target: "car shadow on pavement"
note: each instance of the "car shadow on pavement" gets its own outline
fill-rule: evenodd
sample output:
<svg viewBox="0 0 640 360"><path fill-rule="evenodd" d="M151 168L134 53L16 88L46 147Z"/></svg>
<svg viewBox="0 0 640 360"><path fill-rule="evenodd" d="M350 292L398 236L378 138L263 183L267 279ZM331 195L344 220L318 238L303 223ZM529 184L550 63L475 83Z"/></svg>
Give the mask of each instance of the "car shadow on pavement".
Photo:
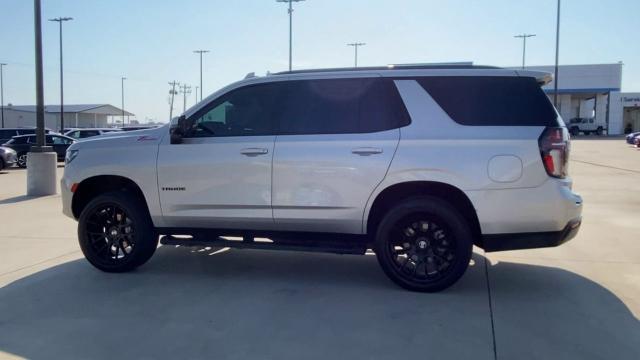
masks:
<svg viewBox="0 0 640 360"><path fill-rule="evenodd" d="M405 291L392 284L379 269L375 256L356 256L240 250L190 249L161 246L148 264L133 272L124 274L107 274L94 269L84 260L71 261L17 280L0 289L0 352L34 359L195 358L242 359L339 359L460 358L494 359L491 313L488 298L484 256L475 253L469 271L455 286L441 293L423 294ZM629 358L639 347L640 323L613 293L584 277L556 268L501 262L489 266L499 355L501 350L521 341L528 352L534 345L549 346L556 353L534 348L547 358L560 358L575 351L576 358ZM515 358L527 358L530 353L520 352Z"/></svg>

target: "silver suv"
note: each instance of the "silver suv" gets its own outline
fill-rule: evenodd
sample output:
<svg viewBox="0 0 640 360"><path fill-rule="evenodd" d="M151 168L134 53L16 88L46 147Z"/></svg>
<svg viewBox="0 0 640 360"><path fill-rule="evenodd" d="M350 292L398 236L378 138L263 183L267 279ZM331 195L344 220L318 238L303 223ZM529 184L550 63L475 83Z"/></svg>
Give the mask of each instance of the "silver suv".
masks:
<svg viewBox="0 0 640 360"><path fill-rule="evenodd" d="M88 261L102 271L127 272L147 262L159 243L189 246L215 246L362 254L372 248L384 272L401 287L419 291L439 291L455 283L467 269L474 244L488 251L556 246L574 237L581 223L582 198L571 190L572 182L567 175L569 140L567 129L540 87L552 79L548 73L470 66L395 67L298 71L248 78L219 90L186 112L170 125L154 129L112 134L73 144L68 152L62 186L63 212L79 221L79 242Z"/></svg>

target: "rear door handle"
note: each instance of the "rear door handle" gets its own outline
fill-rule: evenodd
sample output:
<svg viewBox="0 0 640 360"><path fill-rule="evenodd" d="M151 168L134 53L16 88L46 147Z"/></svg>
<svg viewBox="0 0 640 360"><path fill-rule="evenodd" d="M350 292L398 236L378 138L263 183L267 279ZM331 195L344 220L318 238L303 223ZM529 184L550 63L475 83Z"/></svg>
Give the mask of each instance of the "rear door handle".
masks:
<svg viewBox="0 0 640 360"><path fill-rule="evenodd" d="M371 147L358 147L360 148L356 148L352 149L352 153L355 154L362 156L367 156L375 154L380 154L384 152L381 148Z"/></svg>
<svg viewBox="0 0 640 360"><path fill-rule="evenodd" d="M245 148L241 150L241 154L247 156L254 156L263 155L268 153L268 149L264 148Z"/></svg>

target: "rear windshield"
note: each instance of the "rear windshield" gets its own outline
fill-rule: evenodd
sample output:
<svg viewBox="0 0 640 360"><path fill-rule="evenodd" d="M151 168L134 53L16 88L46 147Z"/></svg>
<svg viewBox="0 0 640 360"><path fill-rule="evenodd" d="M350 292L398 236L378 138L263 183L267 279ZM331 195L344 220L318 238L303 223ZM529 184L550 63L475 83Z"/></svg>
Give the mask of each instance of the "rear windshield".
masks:
<svg viewBox="0 0 640 360"><path fill-rule="evenodd" d="M557 115L553 106L534 78L530 77L466 76L468 77L424 77L417 79L420 84L453 120L462 125L483 126L558 126Z"/></svg>

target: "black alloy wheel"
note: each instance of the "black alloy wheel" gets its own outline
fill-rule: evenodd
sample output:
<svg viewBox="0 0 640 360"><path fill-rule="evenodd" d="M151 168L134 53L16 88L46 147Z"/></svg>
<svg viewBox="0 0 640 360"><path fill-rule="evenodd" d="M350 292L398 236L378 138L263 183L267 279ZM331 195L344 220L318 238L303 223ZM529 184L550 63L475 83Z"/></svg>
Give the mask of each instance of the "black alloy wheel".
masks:
<svg viewBox="0 0 640 360"><path fill-rule="evenodd" d="M387 276L400 286L413 291L433 292L442 290L452 285L462 276L468 267L472 251L473 239L467 222L454 207L445 201L434 197L424 196L407 200L389 211L380 224L376 237L376 254L379 262Z"/></svg>
<svg viewBox="0 0 640 360"><path fill-rule="evenodd" d="M79 220L78 233L81 248L85 256L90 263L101 270L109 272L122 272L131 270L145 263L153 254L157 246L158 239L145 206L144 208L130 193L122 192L101 195L90 202L82 212Z"/></svg>

